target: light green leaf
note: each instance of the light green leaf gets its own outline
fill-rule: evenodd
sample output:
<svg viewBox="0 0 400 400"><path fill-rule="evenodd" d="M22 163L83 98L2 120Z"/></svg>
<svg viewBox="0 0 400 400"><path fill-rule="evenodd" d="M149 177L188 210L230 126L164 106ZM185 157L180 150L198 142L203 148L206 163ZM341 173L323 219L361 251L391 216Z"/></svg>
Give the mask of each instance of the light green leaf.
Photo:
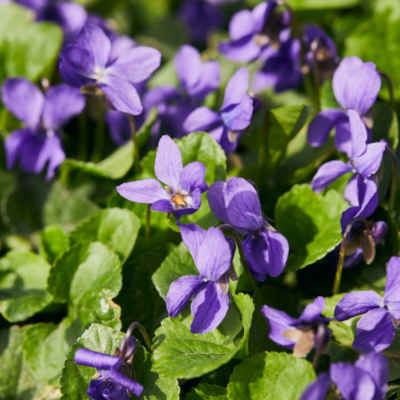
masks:
<svg viewBox="0 0 400 400"><path fill-rule="evenodd" d="M308 361L285 353L257 353L252 357L243 361L240 365L235 368L228 385L228 400L298 400L305 389L316 377L313 367Z"/></svg>
<svg viewBox="0 0 400 400"><path fill-rule="evenodd" d="M287 268L291 270L297 270L315 262L321 259L328 253L334 249L342 240L340 220L342 212L348 208L348 204L339 193L333 190L329 190L326 194L317 194L307 185L294 185L291 190L279 198L275 208L275 216L277 221L276 229L288 239L290 251Z"/></svg>
<svg viewBox="0 0 400 400"><path fill-rule="evenodd" d="M287 3L296 10L308 10L321 9L344 8L350 8L355 6L359 4L361 0L328 0L324 1L316 0L288 0Z"/></svg>
<svg viewBox="0 0 400 400"><path fill-rule="evenodd" d="M204 384L206 383L200 383L196 388L192 388L191 392L186 396L185 400L228 400L227 393L227 389L223 387L214 385Z"/></svg>
<svg viewBox="0 0 400 400"><path fill-rule="evenodd" d="M74 359L74 355L77 349L84 348L94 351L106 354L113 355L116 348L120 347L124 334L115 330L97 324L93 324L77 341L73 346L69 352L62 373L61 384L62 400L77 400L88 399L86 393L89 383L96 371L96 369L75 364ZM137 340L137 346L134 354L133 365L137 381L143 385L144 389L143 393L140 399L153 400L161 399L168 400L178 400L180 390L176 380L160 375L154 368L151 356Z"/></svg>
<svg viewBox="0 0 400 400"><path fill-rule="evenodd" d="M160 373L175 378L183 378L188 379L203 375L216 369L230 361L234 357L239 358L246 357L248 350L248 339L253 311L254 311L254 304L249 296L241 293L238 295L232 295L234 300L241 313L244 333L240 342L237 347L233 344L232 340L222 333L222 329L218 328L210 333L204 334L192 334L190 331L190 324L194 317L191 316L182 321L175 319L168 318L163 321L161 326L156 332L156 336L154 340L154 357L156 368Z"/></svg>
<svg viewBox="0 0 400 400"><path fill-rule="evenodd" d="M68 236L62 227L58 225L52 225L47 227L42 231L40 233L40 238L39 249L42 256L47 260L49 264L53 264L56 259L65 251L69 248L69 240Z"/></svg>
<svg viewBox="0 0 400 400"><path fill-rule="evenodd" d="M99 241L106 245L112 250L118 254L122 262L129 256L134 246L140 227L140 221L133 212L125 209L114 208L110 208L101 211L79 225L70 233L71 245L79 243Z"/></svg>
<svg viewBox="0 0 400 400"><path fill-rule="evenodd" d="M33 13L29 10L14 3L10 3L6 4L1 4L0 23L0 41L4 41L10 31L17 30L21 28L25 25L33 21L34 17Z"/></svg>
<svg viewBox="0 0 400 400"><path fill-rule="evenodd" d="M47 281L50 269L50 265L41 257L33 253L17 251L12 251L0 260L0 311L7 320L11 322L22 321L32 316L47 306L52 300L52 296L46 291Z"/></svg>

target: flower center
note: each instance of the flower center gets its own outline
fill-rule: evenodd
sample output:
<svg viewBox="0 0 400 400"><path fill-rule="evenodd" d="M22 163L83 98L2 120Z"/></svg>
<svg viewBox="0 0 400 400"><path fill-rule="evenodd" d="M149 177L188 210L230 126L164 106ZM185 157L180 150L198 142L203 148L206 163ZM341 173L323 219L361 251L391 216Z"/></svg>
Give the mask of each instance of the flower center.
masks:
<svg viewBox="0 0 400 400"><path fill-rule="evenodd" d="M187 205L183 198L182 197L179 193L172 196L171 201L175 204L180 207L186 207Z"/></svg>

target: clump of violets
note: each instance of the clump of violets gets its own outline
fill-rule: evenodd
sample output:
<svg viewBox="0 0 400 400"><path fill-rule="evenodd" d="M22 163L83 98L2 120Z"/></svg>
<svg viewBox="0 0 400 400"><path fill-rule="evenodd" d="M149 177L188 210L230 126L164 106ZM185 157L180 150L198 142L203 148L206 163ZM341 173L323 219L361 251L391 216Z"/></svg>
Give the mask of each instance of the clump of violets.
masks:
<svg viewBox="0 0 400 400"><path fill-rule="evenodd" d="M213 212L221 221L234 227L240 234L245 235L242 244L249 270L258 281L265 281L267 274L272 277L276 277L280 275L285 267L287 261L289 250L289 246L287 240L268 223L264 217L261 208L260 200L257 192L253 185L242 178L232 178L225 182L215 182L210 188L208 192L208 199L210 207Z"/></svg>
<svg viewBox="0 0 400 400"><path fill-rule="evenodd" d="M299 318L292 318L284 312L277 310L266 305L262 307L261 312L266 319L269 326L269 338L276 343L282 346L293 350L293 354L297 357L304 357L314 348L325 348L330 340L331 332L327 325L331 320L321 315L325 307L325 301L323 297L318 297L314 302L307 305Z"/></svg>
<svg viewBox="0 0 400 400"><path fill-rule="evenodd" d="M338 150L347 154L349 158L353 159L363 154L371 135L367 128L372 129L372 119L370 114L370 110L375 102L381 86L381 80L379 74L376 70L376 66L371 62L364 62L356 56L343 59L336 70L333 76L333 90L335 97L342 109L330 109L322 111L312 120L308 128L308 141L312 147L320 147L327 141L330 131L335 127L335 145Z"/></svg>
<svg viewBox="0 0 400 400"><path fill-rule="evenodd" d="M330 392L330 398L342 398L346 400L384 400L388 386L387 382L389 379L389 368L387 360L383 354L377 353L373 353L362 357L353 365L341 362L332 364L328 372L319 373L317 380L310 385L302 395L301 400L325 400Z"/></svg>
<svg viewBox="0 0 400 400"><path fill-rule="evenodd" d="M111 41L100 27L88 24L84 26L75 38L74 42L64 47L60 54L60 71L64 81L74 87L84 88L100 96L106 96L114 108L120 111L134 115L142 114L143 108L139 95L134 85L147 79L159 67L161 60L161 55L158 50L144 46L125 46L127 42L122 43L124 47L115 51L116 45L112 45Z"/></svg>
<svg viewBox="0 0 400 400"><path fill-rule="evenodd" d="M12 132L5 140L5 146L7 169L13 169L17 161L23 171L38 174L43 170L48 162L46 180L52 180L56 170L63 162L65 157L60 136L62 127L73 117L81 113L85 105L85 99L79 90L64 84L52 86L44 94L32 83L24 78L9 78L4 81L1 89L2 101L8 110L24 123L24 127Z"/></svg>
<svg viewBox="0 0 400 400"><path fill-rule="evenodd" d="M122 341L121 350L117 348L113 356L92 351L87 349L81 348L76 351L74 358L75 363L77 364L96 368L101 377L90 381L88 390L86 393L89 398L93 400L129 400L132 394L136 397L140 397L143 391L143 386L132 378L134 375L132 367L132 362L133 356L136 346L136 339L130 336L126 352L123 351L125 346L126 338Z"/></svg>
<svg viewBox="0 0 400 400"><path fill-rule="evenodd" d="M178 222L182 215L195 213L199 208L201 204L201 194L207 191L208 187L204 179L206 170L205 166L200 162L192 162L183 167L181 154L177 145L170 137L165 135L160 139L155 162L155 175L159 180L167 185L164 189L160 182L152 178L122 184L116 188L120 195L133 202L140 203L151 204L152 210L161 212L172 213Z"/></svg>
<svg viewBox="0 0 400 400"><path fill-rule="evenodd" d="M383 351L391 345L394 339L400 323L400 257L392 257L387 266L387 279L383 298L373 291L354 292L346 294L340 302L336 305L334 316L339 322L344 321L359 315L365 314L357 323L356 335L353 344L353 349L366 353Z"/></svg>
<svg viewBox="0 0 400 400"><path fill-rule="evenodd" d="M202 334L207 333L217 328L224 318L229 308L229 278L227 272L231 265L235 249L235 245L232 239L227 240L221 231L215 228L211 228L206 231L194 224L187 225L179 224L183 241L190 251L200 275L192 275L182 276L171 284L166 298L168 314L173 318L178 316L193 295L191 310L194 317L191 326L191 333Z"/></svg>
<svg viewBox="0 0 400 400"><path fill-rule="evenodd" d="M183 124L187 116L200 105L208 94L218 89L220 85L220 64L216 61L212 61L202 62L199 51L193 47L188 45L183 45L175 55L174 62L180 88L176 88L170 85L163 85L149 90L144 96L143 101L146 111L156 106L158 109L158 118L152 129L152 136L157 139L161 132L167 132L172 136L180 138L186 134L183 128Z"/></svg>
<svg viewBox="0 0 400 400"><path fill-rule="evenodd" d="M186 119L183 126L184 130L188 133L199 131L205 131L209 133L213 139L218 142L227 154L229 154L236 149L239 140L243 130L250 126L253 113L253 101L247 93L249 77L249 72L245 67L239 69L229 81L226 88L223 103L221 109L217 112L213 111L206 107L200 107L193 111Z"/></svg>

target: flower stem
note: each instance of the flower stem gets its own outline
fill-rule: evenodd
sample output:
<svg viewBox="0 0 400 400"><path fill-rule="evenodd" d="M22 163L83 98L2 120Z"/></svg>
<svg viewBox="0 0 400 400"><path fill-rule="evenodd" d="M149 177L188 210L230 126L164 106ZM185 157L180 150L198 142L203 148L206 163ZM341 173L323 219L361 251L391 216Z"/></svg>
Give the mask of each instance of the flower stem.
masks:
<svg viewBox="0 0 400 400"><path fill-rule="evenodd" d="M141 323L137 322L133 322L128 328L125 335L125 340L124 345L121 349L121 358L125 358L129 343L129 340L135 328L138 328L142 334L142 335L145 340L150 352L152 352L152 342L146 330Z"/></svg>
<svg viewBox="0 0 400 400"><path fill-rule="evenodd" d="M316 369L318 365L322 353L322 349L325 336L325 327L323 324L319 324L318 327L318 342L317 346L313 360L312 364L314 369Z"/></svg>
<svg viewBox="0 0 400 400"><path fill-rule="evenodd" d="M244 252L239 234L234 227L228 224L225 224L218 226L217 229L224 230L228 230L232 233L238 247L239 252L242 264L245 271L247 277L255 292L258 290L258 287L254 280L252 275L248 268L247 262L246 261Z"/></svg>
<svg viewBox="0 0 400 400"><path fill-rule="evenodd" d="M390 149L387 145L386 148L386 152L389 154L393 161L393 169L392 176L390 193L389 202L389 213L393 212L395 197L396 190L396 186L398 174L398 161L396 156L392 149Z"/></svg>
<svg viewBox="0 0 400 400"><path fill-rule="evenodd" d="M93 162L97 163L97 162L101 161L102 157L104 144L104 140L105 126L103 118L100 118L96 123L95 137L93 153L91 158Z"/></svg>
<svg viewBox="0 0 400 400"><path fill-rule="evenodd" d="M151 204L148 204L146 212L146 242L148 249L150 246L150 242L151 224Z"/></svg>
<svg viewBox="0 0 400 400"><path fill-rule="evenodd" d="M349 222L343 235L343 239L341 244L339 256L337 269L335 279L333 290L333 295L339 294L342 273L344 260L345 256L345 251L348 238L352 227L355 222L363 222L364 225L367 231L370 232L370 228L367 221L363 217L358 217L353 219Z"/></svg>
<svg viewBox="0 0 400 400"><path fill-rule="evenodd" d="M79 115L78 119L79 129L79 159L82 161L87 161L88 153L88 139L87 122L87 118L85 113L84 112Z"/></svg>
<svg viewBox="0 0 400 400"><path fill-rule="evenodd" d="M139 160L140 162L139 155L139 151L137 139L136 130L136 126L134 118L132 115L127 113L126 115L127 115L129 122L131 131L131 135L133 143L134 149L134 165L135 173L138 174L140 173L140 167Z"/></svg>

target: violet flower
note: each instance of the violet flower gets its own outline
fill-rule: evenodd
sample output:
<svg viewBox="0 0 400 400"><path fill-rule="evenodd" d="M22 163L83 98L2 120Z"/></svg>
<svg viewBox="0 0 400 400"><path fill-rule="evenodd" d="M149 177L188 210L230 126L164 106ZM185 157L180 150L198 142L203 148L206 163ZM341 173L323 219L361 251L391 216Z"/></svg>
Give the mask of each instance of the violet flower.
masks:
<svg viewBox="0 0 400 400"><path fill-rule="evenodd" d="M151 178L122 184L116 188L120 195L133 202L151 204L151 210L170 213L174 215L178 222L181 216L187 214L192 214L198 210L201 204L201 194L207 191L208 187L204 180L206 168L201 162L194 162L187 164L183 169L181 154L177 145L169 136L165 135L160 139L155 162L155 174L158 179L167 185L164 189L158 180Z"/></svg>
<svg viewBox="0 0 400 400"><path fill-rule="evenodd" d="M100 374L100 378L90 381L88 390L86 393L89 398L93 400L130 400L130 393L139 398L143 391L143 386L132 378L132 370L131 366L132 358L136 345L136 341L134 337L130 337L126 354L123 358L118 348L113 356L100 353L81 348L76 351L74 358L76 364L92 367L97 369ZM120 347L123 348L125 340L125 337Z"/></svg>
<svg viewBox="0 0 400 400"><path fill-rule="evenodd" d="M391 257L387 266L387 279L383 298L371 290L366 291L347 293L337 305L335 309L335 318L341 322L362 314L366 314L357 322L356 336L353 345L353 349L366 353L383 351L391 345L393 341L400 323L400 257Z"/></svg>
<svg viewBox="0 0 400 400"><path fill-rule="evenodd" d="M187 116L200 105L208 94L218 89L220 85L220 67L218 61L209 61L202 63L199 51L193 47L188 45L183 45L174 57L174 62L177 75L180 85L179 89L169 85L160 86L149 90L144 96L143 102L146 110L150 110L153 107L158 107L158 118L152 129L152 136L157 139L161 130L175 137L180 138L186 134L183 128L183 124Z"/></svg>
<svg viewBox="0 0 400 400"><path fill-rule="evenodd" d="M255 73L252 83L252 91L259 92L268 88L274 88L275 92L282 92L287 90L296 88L302 82L303 76L302 78L300 59L300 51L301 45L299 40L291 38L284 42L276 53L270 54L265 58L265 62L262 68ZM260 60L263 60L263 56L261 56Z"/></svg>
<svg viewBox="0 0 400 400"><path fill-rule="evenodd" d="M284 312L272 308L266 305L262 307L261 312L266 319L269 326L269 338L279 345L293 350L293 354L297 357L305 357L313 348L326 347L331 337L331 331L326 327L331 319L321 316L325 306L325 302L324 298L320 296L315 299L313 303L308 304L299 318L292 318Z"/></svg>
<svg viewBox="0 0 400 400"><path fill-rule="evenodd" d="M105 118L110 134L112 140L117 146L121 146L129 142L132 138L132 134L130 125L129 120L126 114L122 112L115 110L110 110L106 112ZM145 121L146 114L147 113L143 112L139 115L134 117L135 125L137 132Z"/></svg>
<svg viewBox="0 0 400 400"><path fill-rule="evenodd" d="M229 308L229 279L227 273L233 259L235 248L233 239L227 240L221 231L213 227L205 231L195 224L186 225L179 224L183 241L190 251L200 275L194 275L182 276L171 284L166 298L168 314L173 318L178 316L190 299L194 295L191 305L191 311L194 317L191 326L191 333L207 333L215 329L223 320Z"/></svg>
<svg viewBox="0 0 400 400"><path fill-rule="evenodd" d="M354 158L348 163L338 160L331 161L324 164L318 170L311 183L311 187L315 192L319 193L339 177L349 172L353 172L355 174L350 180L346 187L344 194L345 199L353 206L358 206L357 176L361 176L365 180L370 179L379 169L387 144L384 140L377 143L368 144L363 154Z"/></svg>
<svg viewBox="0 0 400 400"><path fill-rule="evenodd" d="M232 41L226 41L221 43L219 49L222 54L231 61L240 62L246 62L253 61L262 55L265 59L270 55L276 52L280 47L281 43L286 42L290 36L290 30L291 16L289 12L277 13L277 7L280 1L276 0L270 0L258 4L252 11L246 10L242 10L236 13L232 18L229 25L229 34Z"/></svg>
<svg viewBox="0 0 400 400"><path fill-rule="evenodd" d="M269 225L267 221L263 218L259 196L254 186L242 178L232 178L225 182L215 182L210 188L208 194L208 199L210 207L214 214L223 222L231 225L241 234L245 236L242 244L249 270L258 281L265 281L267 275L274 277L279 276L285 267L288 256L289 246L286 238Z"/></svg>
<svg viewBox="0 0 400 400"><path fill-rule="evenodd" d="M81 5L75 2L71 1L43 0L14 0L14 2L31 9L35 14L36 21L50 21L55 23L63 29L66 43L73 39L74 35L79 32L79 31L85 23L87 16L85 8Z"/></svg>
<svg viewBox="0 0 400 400"><path fill-rule="evenodd" d="M364 153L368 140L369 142L368 134L365 124L368 128L372 128L372 123L369 111L375 102L381 86L381 80L379 74L376 70L376 66L372 62L362 63L364 62L356 56L343 59L336 70L333 76L333 91L338 102L343 109L330 109L320 112L311 122L308 128L308 141L312 147L321 147L327 140L330 132L335 126L335 145L338 150L348 155L348 157L353 159Z"/></svg>
<svg viewBox="0 0 400 400"><path fill-rule="evenodd" d="M146 46L128 47L122 53L118 51L118 56L114 57L110 40L100 27L93 25L85 25L76 37L74 43L65 46L60 55L60 72L65 82L75 87L91 86L99 88L108 98L111 103L117 110L135 115L140 114L143 109L140 98L133 84L144 81L160 66L161 55L158 50Z"/></svg>
<svg viewBox="0 0 400 400"><path fill-rule="evenodd" d="M46 180L52 179L57 168L61 165L65 158L65 154L62 148L61 140L59 136L61 128L73 117L81 113L85 105L85 99L79 90L64 84L54 85L44 94L32 83L24 78L9 78L4 81L1 89L2 101L7 109L25 124L25 127L12 132L5 140L5 147L7 168L12 169L18 161L23 171L38 174L48 165Z"/></svg>
<svg viewBox="0 0 400 400"><path fill-rule="evenodd" d="M207 131L221 146L227 154L235 150L243 130L250 125L253 112L253 101L246 92L248 88L249 71L244 67L239 69L229 81L226 88L222 106L218 113L213 111L206 107L201 107L196 109L188 116L183 125L184 130L188 133L199 131Z"/></svg>
<svg viewBox="0 0 400 400"><path fill-rule="evenodd" d="M331 389L333 395L338 391L344 400L384 400L388 386L387 382L389 379L389 369L387 359L383 354L377 353L372 353L362 357L353 365L343 362L332 364L328 372L320 373L317 379L304 392L300 400L325 400ZM332 388L331 381L337 388Z"/></svg>

